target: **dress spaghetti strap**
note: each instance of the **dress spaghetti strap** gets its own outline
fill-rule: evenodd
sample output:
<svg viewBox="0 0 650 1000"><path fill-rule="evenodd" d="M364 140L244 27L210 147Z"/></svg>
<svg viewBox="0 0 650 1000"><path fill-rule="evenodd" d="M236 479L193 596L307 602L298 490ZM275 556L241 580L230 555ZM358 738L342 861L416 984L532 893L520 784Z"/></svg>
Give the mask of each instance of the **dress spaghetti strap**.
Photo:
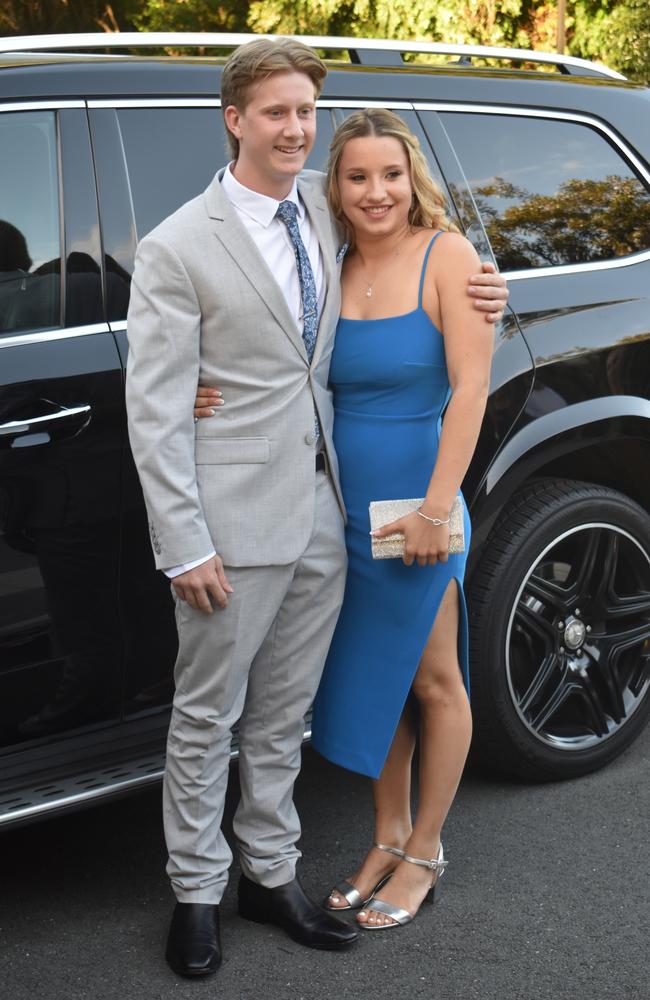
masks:
<svg viewBox="0 0 650 1000"><path fill-rule="evenodd" d="M429 255L433 245L438 237L442 234L438 231L431 239L424 256L420 280L418 298L418 309L423 309L422 301L423 289L425 276Z"/></svg>

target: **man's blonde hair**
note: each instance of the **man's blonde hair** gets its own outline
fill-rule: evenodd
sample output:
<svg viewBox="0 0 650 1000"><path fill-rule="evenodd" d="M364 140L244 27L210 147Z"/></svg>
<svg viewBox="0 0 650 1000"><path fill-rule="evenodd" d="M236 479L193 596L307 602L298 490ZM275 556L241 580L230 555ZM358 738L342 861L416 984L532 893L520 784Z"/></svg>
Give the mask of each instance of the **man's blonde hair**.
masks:
<svg viewBox="0 0 650 1000"><path fill-rule="evenodd" d="M338 176L338 170L345 145L352 139L371 136L396 138L401 144L409 162L413 196L408 221L411 226L459 232L458 227L448 217L445 197L441 189L432 176L418 139L402 119L392 111L380 108L370 108L352 113L338 126L331 143L327 171L327 194L331 212L344 229L346 239L351 249L354 244L354 233L342 210Z"/></svg>
<svg viewBox="0 0 650 1000"><path fill-rule="evenodd" d="M327 71L324 63L314 51L304 44L289 38L267 39L261 38L240 46L228 59L224 66L221 79L221 100L222 114L230 106L235 106L240 112L245 110L251 85L259 82L278 72L297 72L306 74L313 83L316 99L320 94ZM236 160L239 154L239 141L226 126L227 141L230 154Z"/></svg>

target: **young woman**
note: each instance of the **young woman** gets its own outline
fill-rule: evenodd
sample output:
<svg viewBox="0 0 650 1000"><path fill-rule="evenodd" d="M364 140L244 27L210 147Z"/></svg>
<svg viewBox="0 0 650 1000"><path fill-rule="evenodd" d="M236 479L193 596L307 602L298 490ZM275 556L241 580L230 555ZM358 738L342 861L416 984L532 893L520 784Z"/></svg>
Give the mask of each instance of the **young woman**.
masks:
<svg viewBox="0 0 650 1000"><path fill-rule="evenodd" d="M476 444L487 397L493 338L465 292L468 279L481 266L472 245L448 222L441 193L431 177L416 138L397 115L379 108L351 114L333 138L328 175L328 195L332 211L345 228L349 244L342 279L342 310L330 370L335 406L335 440L348 519L346 539L350 564L343 606L315 704L312 742L327 758L374 778L375 842L356 873L333 891L326 904L333 909L360 907L358 922L366 929L391 928L410 921L445 869L440 832L460 779L470 741L471 718L467 694L466 615L462 587L466 553L449 555L449 515ZM424 498L419 510L381 529L380 536L401 531L405 540L405 560L371 560L367 509L372 500ZM412 826L410 806L411 766L419 728L419 810ZM469 543L470 523L465 512L465 545Z"/></svg>
<svg viewBox="0 0 650 1000"><path fill-rule="evenodd" d="M337 130L332 143L327 181L330 208L345 231L348 247L342 274L342 309L330 369L335 411L334 437L348 519L346 534L349 564L345 598L315 704L312 728L314 746L330 760L373 778L375 841L356 872L334 889L324 905L331 909L358 909L357 920L365 930L393 928L411 921L427 895L430 899L446 864L439 837L461 776L470 741L471 718L467 694L466 612L462 584L471 525L464 512L465 553L449 555L449 515L475 448L487 397L492 349L491 329L466 293L469 277L481 269L475 250L447 219L442 193L432 179L417 139L397 115L381 108L352 113ZM420 509L382 528L377 535L404 533L404 559L372 560L367 507L371 501L423 497ZM419 732L419 797L415 823L410 809L411 767ZM197 414L204 413L209 397L204 389L197 399Z"/></svg>

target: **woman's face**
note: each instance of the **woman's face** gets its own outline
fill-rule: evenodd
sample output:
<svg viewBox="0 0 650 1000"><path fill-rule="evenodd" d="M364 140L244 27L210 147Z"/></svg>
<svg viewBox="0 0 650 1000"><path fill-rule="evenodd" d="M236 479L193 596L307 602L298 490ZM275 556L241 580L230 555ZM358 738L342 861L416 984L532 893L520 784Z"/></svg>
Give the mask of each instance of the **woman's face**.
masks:
<svg viewBox="0 0 650 1000"><path fill-rule="evenodd" d="M343 212L358 238L381 238L400 231L407 225L413 194L408 157L401 142L393 137L368 136L349 140L343 148L337 175Z"/></svg>

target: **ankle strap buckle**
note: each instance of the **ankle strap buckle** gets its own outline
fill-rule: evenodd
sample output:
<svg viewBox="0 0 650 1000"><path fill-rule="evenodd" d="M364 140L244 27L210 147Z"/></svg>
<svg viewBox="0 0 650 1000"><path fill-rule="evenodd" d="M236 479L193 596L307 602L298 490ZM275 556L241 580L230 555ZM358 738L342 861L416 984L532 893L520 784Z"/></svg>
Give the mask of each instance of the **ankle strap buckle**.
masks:
<svg viewBox="0 0 650 1000"><path fill-rule="evenodd" d="M430 859L420 859L404 854L403 859L408 862L426 868L431 871L444 871L448 863L444 858L441 851L438 858Z"/></svg>

